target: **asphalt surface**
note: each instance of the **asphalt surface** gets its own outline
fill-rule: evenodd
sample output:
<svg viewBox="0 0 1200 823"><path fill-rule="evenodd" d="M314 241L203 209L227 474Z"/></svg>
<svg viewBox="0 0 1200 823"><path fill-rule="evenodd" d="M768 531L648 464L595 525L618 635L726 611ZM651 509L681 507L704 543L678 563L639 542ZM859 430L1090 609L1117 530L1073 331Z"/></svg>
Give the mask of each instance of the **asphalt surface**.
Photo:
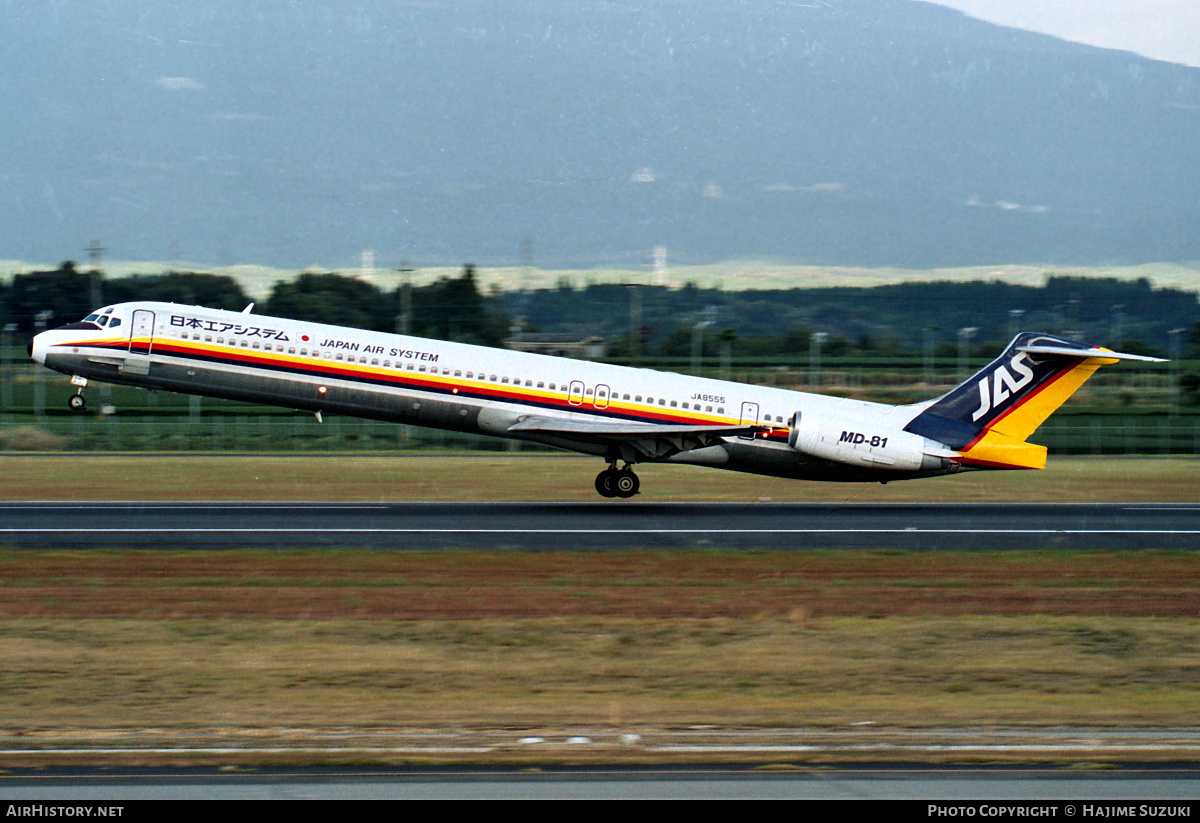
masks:
<svg viewBox="0 0 1200 823"><path fill-rule="evenodd" d="M767 772L739 767L557 768L533 769L412 768L200 770L40 770L35 774L17 770L0 778L0 798L8 802L96 803L103 808L9 806L9 816L105 816L138 819L147 812L161 817L161 807L141 804L146 801L181 800L593 799L862 800L908 801L888 808L890 816L932 818L997 818L1194 817L1199 783L1195 767L1187 763L1150 769L1115 767L1109 772L1076 772L1050 768L928 767L884 764L847 768L781 769ZM956 804L930 810L940 800Z"/></svg>
<svg viewBox="0 0 1200 823"><path fill-rule="evenodd" d="M445 504L205 503L132 503L0 503L0 545L21 548L248 548L359 547L386 549L438 549L471 548L535 550L566 549L596 550L697 548L810 550L831 548L970 549L1200 549L1200 504L644 504L633 502L582 504L496 503Z"/></svg>

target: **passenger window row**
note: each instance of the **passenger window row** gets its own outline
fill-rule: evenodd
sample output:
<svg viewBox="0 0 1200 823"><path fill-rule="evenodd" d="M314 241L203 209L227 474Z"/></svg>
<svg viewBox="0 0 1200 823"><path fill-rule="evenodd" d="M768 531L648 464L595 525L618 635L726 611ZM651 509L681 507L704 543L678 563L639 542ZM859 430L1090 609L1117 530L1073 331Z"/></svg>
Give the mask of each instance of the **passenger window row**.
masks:
<svg viewBox="0 0 1200 823"><path fill-rule="evenodd" d="M478 377L471 371L453 370L454 377L495 383L554 391L567 391L567 384L549 383L479 372ZM311 356L315 358L331 359L335 361L393 368L392 361L353 355L340 352L335 354L327 350L311 349ZM713 413L715 408L711 405L693 404L649 396L633 395L633 403L675 408ZM284 353L284 345L241 338L230 337L227 342L229 346ZM452 369L411 362L403 363L396 361L395 368L420 373L451 376ZM223 345L227 345L225 337L182 330L180 334L181 339L190 339ZM289 355L310 356L310 349L288 346L285 351ZM764 423L784 423L783 416L764 415ZM615 400L619 397L624 402L631 401L631 395L612 392L610 396ZM97 322L104 319L99 315L89 315L86 320ZM110 327L120 325L120 318L115 318L109 323ZM716 407L715 414L725 414L725 407ZM585 391L588 397L594 397L594 389L590 388Z"/></svg>

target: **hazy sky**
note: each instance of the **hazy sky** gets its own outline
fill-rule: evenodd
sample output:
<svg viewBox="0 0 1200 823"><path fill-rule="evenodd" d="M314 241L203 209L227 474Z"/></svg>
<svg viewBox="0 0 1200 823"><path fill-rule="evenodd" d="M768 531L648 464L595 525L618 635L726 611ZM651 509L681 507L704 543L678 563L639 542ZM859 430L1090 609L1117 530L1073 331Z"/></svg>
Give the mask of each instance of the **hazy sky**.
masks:
<svg viewBox="0 0 1200 823"><path fill-rule="evenodd" d="M1007 26L1020 28L1094 46L1131 51L1150 58L1200 67L1200 2L1196 0L1035 0L929 0L936 4L955 8L977 18Z"/></svg>
<svg viewBox="0 0 1200 823"><path fill-rule="evenodd" d="M963 17L962 8L984 13L988 0L944 0L936 10L912 0L650 0L606 4L537 0L309 0L282 4L241 0L56 0L52 3L0 2L0 167L0 260L58 261L100 239L108 260L189 260L198 265L357 266L368 248L382 266L521 263L563 266L644 266L665 246L673 262L771 258L848 265L930 267L1020 262L1090 265L1200 259L1200 143L1194 138L1200 83L1191 68L1050 40L1055 34L1112 47L1140 48L1134 43L1064 29L1057 9L1093 28L1133 36L1139 27L1119 13L1131 0L1043 0L1009 0L1024 16L997 2L991 20ZM1136 0L1162 32L1200 42L1177 0Z"/></svg>

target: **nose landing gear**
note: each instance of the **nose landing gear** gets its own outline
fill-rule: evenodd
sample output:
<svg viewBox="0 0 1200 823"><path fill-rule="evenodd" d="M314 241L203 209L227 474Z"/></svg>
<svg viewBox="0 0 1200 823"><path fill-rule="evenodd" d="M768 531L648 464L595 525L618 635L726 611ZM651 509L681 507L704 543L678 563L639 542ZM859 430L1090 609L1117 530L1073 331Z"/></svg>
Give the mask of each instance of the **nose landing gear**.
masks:
<svg viewBox="0 0 1200 823"><path fill-rule="evenodd" d="M68 398L68 405L71 410L76 411L82 411L86 409L86 400L83 394L83 390L88 384L87 378L79 375L72 375L71 382L77 389L76 394Z"/></svg>
<svg viewBox="0 0 1200 823"><path fill-rule="evenodd" d="M609 498L617 497L622 498L629 498L637 494L640 487L640 480L628 464L618 471L614 462L610 467L600 472L597 476L595 482L596 491L602 496Z"/></svg>

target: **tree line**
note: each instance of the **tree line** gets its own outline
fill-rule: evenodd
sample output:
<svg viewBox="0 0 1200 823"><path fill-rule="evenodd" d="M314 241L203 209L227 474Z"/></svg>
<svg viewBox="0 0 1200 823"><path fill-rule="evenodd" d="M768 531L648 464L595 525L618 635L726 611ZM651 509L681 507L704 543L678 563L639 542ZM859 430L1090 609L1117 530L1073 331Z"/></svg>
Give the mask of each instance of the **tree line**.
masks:
<svg viewBox="0 0 1200 823"><path fill-rule="evenodd" d="M381 331L397 331L403 323L413 335L495 346L503 344L512 330L599 335L607 340L612 358L684 358L699 351L706 359L726 354L738 358L806 358L816 338L827 357L903 355L932 352L940 356L955 356L966 328L972 353L998 350L1017 329L1070 335L1097 344L1143 354L1200 357L1200 304L1195 293L1173 288L1155 288L1149 281L1054 276L1038 287L979 281L907 283L863 288L842 287L752 291L596 284L577 287L564 281L557 288L522 292L482 291L473 266L466 265L457 277L442 277L428 285L386 290L354 276L308 271L291 280L279 280L255 312ZM26 335L35 331L41 315L47 328L75 321L102 305L138 300L173 302L239 311L252 301L233 277L200 272L183 272L110 278L67 261L56 269L16 274L8 284L0 284L2 320Z"/></svg>
<svg viewBox="0 0 1200 823"><path fill-rule="evenodd" d="M266 301L255 307L257 313L380 331L396 331L402 309L409 317L409 330L413 335L495 346L502 345L508 334L508 319L500 302L481 293L473 266L465 266L459 277L443 277L428 285L413 287L406 302L398 290L386 291L361 279L336 273L305 272L293 280L275 283ZM6 324L15 324L19 332L28 336L36 330L41 315L46 328L77 321L100 306L132 301L160 301L240 311L252 301L233 277L199 272L173 272L105 279L95 271L82 271L70 260L55 269L17 274L7 286L0 285L0 308Z"/></svg>

